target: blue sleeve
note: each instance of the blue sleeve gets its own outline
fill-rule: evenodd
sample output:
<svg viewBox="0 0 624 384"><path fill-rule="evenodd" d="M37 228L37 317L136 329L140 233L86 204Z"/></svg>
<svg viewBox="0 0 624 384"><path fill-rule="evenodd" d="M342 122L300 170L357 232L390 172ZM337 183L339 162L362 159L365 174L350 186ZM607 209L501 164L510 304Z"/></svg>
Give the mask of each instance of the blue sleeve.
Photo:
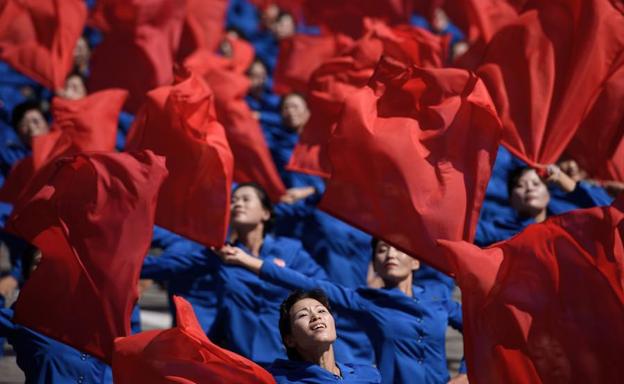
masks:
<svg viewBox="0 0 624 384"><path fill-rule="evenodd" d="M325 293L330 301L332 307L345 309L355 311L364 311L363 301L355 290L343 287L324 280L318 280L307 276L292 269L278 266L270 260L266 260L263 264L259 274L261 278L274 284L293 290L299 289L308 291L314 289L322 289Z"/></svg>
<svg viewBox="0 0 624 384"><path fill-rule="evenodd" d="M0 337L3 338L8 337L11 332L15 330L16 327L12 320L13 316L13 310L9 308L0 308Z"/></svg>
<svg viewBox="0 0 624 384"><path fill-rule="evenodd" d="M589 208L597 206L606 206L612 204L613 198L604 189L598 186L595 186L583 181L580 181L574 190L568 194L568 198L572 201L577 204L579 208Z"/></svg>
<svg viewBox="0 0 624 384"><path fill-rule="evenodd" d="M302 247L297 253L297 255L291 267L293 269L301 273L310 278L327 280L327 276L325 272L311 257Z"/></svg>
<svg viewBox="0 0 624 384"><path fill-rule="evenodd" d="M207 273L216 270L219 261L210 251L205 254L195 247L194 249L182 246L179 248L173 247L157 257L149 255L145 258L141 272L141 278L162 281L166 281L178 275L193 272L201 273L200 271Z"/></svg>
<svg viewBox="0 0 624 384"><path fill-rule="evenodd" d="M447 307L448 313L448 321L450 326L463 334L463 328L462 309L461 304L449 298ZM462 358L460 363L459 372L461 374L465 374L467 371L465 360L466 359Z"/></svg>
<svg viewBox="0 0 624 384"><path fill-rule="evenodd" d="M497 228L494 222L480 219L477 224L477 227L474 242L476 244L483 247L497 242L505 239L506 234L502 232L499 228Z"/></svg>

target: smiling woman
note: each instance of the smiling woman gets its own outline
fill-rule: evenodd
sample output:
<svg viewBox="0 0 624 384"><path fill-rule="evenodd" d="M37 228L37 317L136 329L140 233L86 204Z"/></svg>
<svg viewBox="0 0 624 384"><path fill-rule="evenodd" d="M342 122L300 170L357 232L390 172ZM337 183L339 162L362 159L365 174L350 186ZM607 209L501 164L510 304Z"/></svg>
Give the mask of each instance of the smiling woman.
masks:
<svg viewBox="0 0 624 384"><path fill-rule="evenodd" d="M370 366L350 364L342 364L336 361L334 355L333 345L337 338L334 318L331 312L329 301L323 291L319 290L303 291L299 290L293 292L284 301L280 307L279 329L289 360L278 359L268 368L278 383L329 383L333 382L348 383L381 383L381 378L378 371Z"/></svg>

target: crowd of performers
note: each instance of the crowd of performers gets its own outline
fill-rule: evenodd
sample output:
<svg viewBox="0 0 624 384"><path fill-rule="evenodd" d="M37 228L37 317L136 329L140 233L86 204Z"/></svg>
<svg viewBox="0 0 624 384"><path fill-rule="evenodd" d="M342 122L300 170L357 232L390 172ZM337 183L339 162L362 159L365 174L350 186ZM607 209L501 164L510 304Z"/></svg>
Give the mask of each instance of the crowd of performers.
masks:
<svg viewBox="0 0 624 384"><path fill-rule="evenodd" d="M408 214L383 204L385 197L411 193L413 187L429 191L425 177L418 187L397 167L382 168L387 158L371 158L370 164L345 161L328 174L321 158L313 172L293 165L311 124L342 112L343 116L359 107L354 102L323 110L323 76L351 59L352 72L340 72L345 77L366 76L360 87L371 86L375 95L390 92L394 80L367 86L394 69L394 60L411 45L425 44L408 33L423 34L445 44L444 53L428 62L425 56L434 54L421 47L422 63L439 61L439 69L409 70L420 81L378 101L379 112L364 108L364 113L353 120L367 120L366 113L390 114L381 105L392 97L404 97L392 105L404 105L407 91L423 96L439 76L435 71L468 63L483 54L481 45L497 40L483 33L476 41L474 31L457 26L445 11L444 2L427 8L420 1L400 23L360 18L359 30L349 30L358 2L336 2L336 12L318 12L328 18L330 28L345 23L344 40L331 34L331 49L305 40L329 36L325 25L307 21L294 3L251 1L65 1L80 4L90 15L73 44L71 70L47 83L10 59L11 29L0 13L0 176L4 185L1 191L0 343L10 343L28 383L186 382L339 383L468 383L515 377L519 383L608 382L582 373L610 370L598 365L574 365L563 349L544 341L541 345L525 334L527 347L505 345L503 349L521 350L531 367L518 363L511 369L470 371L486 358L491 364L514 365L510 358L501 363L486 353L476 358L473 339L456 375L450 376L446 357L446 328L467 332L461 304L455 298L462 262L436 264L437 259L409 251L412 243L389 235L373 221L399 222ZM490 169L474 174L482 197L454 189L451 182L442 197L460 201L481 199L471 220L471 212L446 212L448 222L464 215L471 234L439 238L466 241L490 250L548 218L593 207L622 211L615 199L624 188L624 172L615 158L610 180L602 173L582 168L586 163L575 158L578 138L555 134L544 139L566 141L555 158L531 154L528 146L514 144L515 137L490 149ZM116 283L98 277L102 260L92 263L84 257L98 244L106 244L97 252L118 258L121 241L109 233L84 230L84 238L101 237L92 243L71 243L83 230L71 226L81 211L99 207L103 189L113 202L118 193L143 189L115 179L115 167L139 161L143 177L152 181L149 197L137 197L129 210L151 200L152 209L144 220L121 215L118 222L102 220L126 241L137 241L133 252L141 255L134 276L130 264L115 264L125 302L110 303L102 324L107 324L114 341L98 334L90 346L86 335L75 337L75 329L91 319L83 313L92 309L68 304L84 282L69 275L98 270L88 279L92 287L102 284L102 293ZM133 33L123 29L124 18L141 20L162 39L145 44L169 52L168 75L154 83L146 80L159 77L131 62L141 55L127 48L114 53L125 33L141 40L138 25ZM166 288L174 321L170 330L142 332L135 291L155 283ZM370 201L370 217L349 215L358 196L347 193L325 196L341 168L364 176L389 194ZM399 117L417 116L423 127L440 116L427 117L419 102L446 109L461 77L433 84L445 89L413 102L412 109ZM192 17L221 12L221 22L203 29L215 42L175 43L176 52L171 51L171 23L179 20L178 40L188 38ZM215 140L213 152L180 144L175 155L190 158L178 161L167 156L176 142L169 127L177 127L200 141L225 128L227 155ZM30 302L48 272L52 300L40 291L39 304L56 305L73 322L59 331L60 320ZM131 160L90 156L92 154L149 150L167 157L167 170L162 171L151 153L134 156ZM611 6L621 17L614 32L624 48L624 18L621 7L607 0L586 1L600 10ZM594 99L621 105L624 98L622 75L605 96L596 90ZM218 162L233 171L196 176L205 170L194 161ZM8 0L0 12L24 12L36 15L35 7ZM426 212L440 202L434 197L420 201L425 230L445 224L428 224ZM443 145L410 149L432 162L444 156L434 152ZM53 264L69 251L80 262L66 271ZM515 4L515 17L527 19L540 5ZM240 130L258 127L261 134L252 145L241 140ZM624 302L611 315L620 321L613 342L621 341ZM498 117L487 120L503 125L515 116L506 105ZM622 140L622 111L616 136L604 136L593 126L597 140ZM208 205L215 219L195 221L185 218L205 212ZM422 137L402 137L399 141L438 140L423 129ZM151 239L148 253L135 231L146 231ZM597 121L613 112L590 105ZM66 230L64 248L49 239ZM446 170L440 164L434 176L442 185ZM513 322L512 317L492 317L491 323ZM541 363L560 353L567 357L542 366ZM149 137L151 127L159 127L160 138ZM176 201L163 213L161 200ZM40 0L60 8L64 0ZM588 148L617 148L618 142ZM332 8L332 2L319 1L318 7ZM97 130L78 132L81 126L97 127ZM54 184L56 193L46 194L46 187ZM470 333L490 320L477 325L471 321ZM260 146L257 157L245 154ZM462 141L444 148L463 148ZM89 187L94 179L106 186ZM93 171L84 170L84 163L93 164ZM38 225L28 227L30 214ZM200 178L209 188L195 186ZM169 174L158 196L161 179ZM133 336L126 334L125 325L131 326ZM472 117L483 112L473 106ZM385 134L399 138L400 130ZM151 225L136 230L137 222ZM366 50L382 49L383 56ZM34 18L33 26L47 21ZM398 153L407 160L413 153Z"/></svg>

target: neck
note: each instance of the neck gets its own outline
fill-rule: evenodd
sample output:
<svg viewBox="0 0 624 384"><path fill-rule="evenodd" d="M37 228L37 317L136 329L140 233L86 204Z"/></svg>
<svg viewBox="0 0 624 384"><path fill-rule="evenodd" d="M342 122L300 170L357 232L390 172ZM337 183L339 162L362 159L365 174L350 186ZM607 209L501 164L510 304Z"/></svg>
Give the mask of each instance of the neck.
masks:
<svg viewBox="0 0 624 384"><path fill-rule="evenodd" d="M264 228L262 224L258 224L252 228L240 228L236 230L232 240L237 240L241 242L246 248L248 248L253 256L259 256L260 250L263 243L264 236L263 232Z"/></svg>
<svg viewBox="0 0 624 384"><path fill-rule="evenodd" d="M391 289L397 288L402 292L409 297L413 297L413 286L412 288L413 280L413 276L411 272L406 278L398 282L388 281L384 281L384 288Z"/></svg>
<svg viewBox="0 0 624 384"><path fill-rule="evenodd" d="M335 375L341 376L341 372L336 363L334 355L333 346L329 345L330 347L319 350L311 351L307 351L301 354L303 360L312 363L316 364Z"/></svg>
<svg viewBox="0 0 624 384"><path fill-rule="evenodd" d="M534 219L536 223L540 223L546 220L547 216L547 212L545 208L544 210L540 211L537 215L534 216Z"/></svg>

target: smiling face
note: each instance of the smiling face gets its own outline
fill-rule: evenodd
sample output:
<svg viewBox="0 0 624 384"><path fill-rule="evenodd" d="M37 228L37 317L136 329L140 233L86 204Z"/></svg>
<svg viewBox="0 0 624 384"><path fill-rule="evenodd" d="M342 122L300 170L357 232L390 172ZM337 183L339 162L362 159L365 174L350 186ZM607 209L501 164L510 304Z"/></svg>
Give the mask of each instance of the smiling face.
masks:
<svg viewBox="0 0 624 384"><path fill-rule="evenodd" d="M291 308L289 312L290 322L290 334L285 336L285 342L287 347L297 350L301 355L305 355L307 351L314 351L327 348L334 343L337 338L334 319L331 313L322 303L315 299L311 298L305 298L296 302Z"/></svg>
<svg viewBox="0 0 624 384"><path fill-rule="evenodd" d="M379 241L374 251L374 260L373 260L375 272L381 277L384 282L393 284L397 284L411 276L412 272L419 268L419 262L415 259L391 246L383 241Z"/></svg>
<svg viewBox="0 0 624 384"><path fill-rule="evenodd" d="M231 224L235 231L237 227L246 226L255 226L263 223L269 220L271 215L270 211L264 207L256 190L250 186L244 186L239 188L233 193L231 203Z"/></svg>
<svg viewBox="0 0 624 384"><path fill-rule="evenodd" d="M533 169L526 169L521 175L512 187L510 193L510 203L515 210L522 215L531 217L535 217L545 210L549 202L550 196L546 185Z"/></svg>

